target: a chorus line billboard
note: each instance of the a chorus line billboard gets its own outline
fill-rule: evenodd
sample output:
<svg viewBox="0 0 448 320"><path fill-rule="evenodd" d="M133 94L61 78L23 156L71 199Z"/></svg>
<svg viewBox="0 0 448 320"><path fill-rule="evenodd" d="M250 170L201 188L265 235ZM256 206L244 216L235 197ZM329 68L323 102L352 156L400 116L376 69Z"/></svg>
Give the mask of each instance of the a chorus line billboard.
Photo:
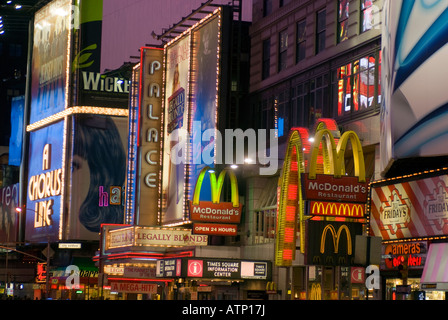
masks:
<svg viewBox="0 0 448 320"><path fill-rule="evenodd" d="M381 133L381 171L387 170L393 160L415 157L439 156L448 154L448 146L446 142L448 131L446 124L448 120L448 94L446 88L448 76L444 68L448 54L447 38L448 26L448 3L444 1L421 1L389 0L384 3L383 13L382 58L382 82Z"/></svg>
<svg viewBox="0 0 448 320"><path fill-rule="evenodd" d="M180 222L187 219L188 208L187 201L192 199L194 185L201 170L206 166L214 167L215 151L215 142L213 138L217 129L219 62L221 23L221 10L213 14L165 47L166 70L165 83L165 109L164 140L162 223L166 224L176 222ZM202 194L205 199L210 199L211 194Z"/></svg>
<svg viewBox="0 0 448 320"><path fill-rule="evenodd" d="M61 234L61 223L62 201L64 178L63 158L65 158L63 153L64 147L64 121L60 121L56 123L30 133L30 143L27 196L26 203L26 219L25 236L26 240L32 242L60 240Z"/></svg>

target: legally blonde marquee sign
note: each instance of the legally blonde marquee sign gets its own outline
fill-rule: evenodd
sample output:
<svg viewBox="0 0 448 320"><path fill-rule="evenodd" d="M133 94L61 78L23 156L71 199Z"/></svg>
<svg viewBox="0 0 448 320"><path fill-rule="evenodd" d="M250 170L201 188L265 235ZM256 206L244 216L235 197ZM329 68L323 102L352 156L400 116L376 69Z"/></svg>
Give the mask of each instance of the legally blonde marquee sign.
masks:
<svg viewBox="0 0 448 320"><path fill-rule="evenodd" d="M372 184L372 193L370 207L372 217L370 223L371 234L375 236L380 236L385 240L390 240L408 238L413 238L444 235L448 234L448 175L440 175L438 176L429 177L407 181L397 182L397 180L391 181L384 181Z"/></svg>
<svg viewBox="0 0 448 320"><path fill-rule="evenodd" d="M207 245L208 238L207 235L194 235L191 233L191 229L175 228L143 227L139 226L132 226L107 231L106 238L106 250L110 249L123 247L142 246L176 247L195 246L203 246Z"/></svg>
<svg viewBox="0 0 448 320"><path fill-rule="evenodd" d="M39 228L52 225L53 223L52 219L54 200L52 197L61 195L62 183L62 169L49 170L51 162L51 144L45 144L42 155L42 171L45 171L38 175L31 176L28 183L28 196L30 201L35 201L34 206L34 228Z"/></svg>

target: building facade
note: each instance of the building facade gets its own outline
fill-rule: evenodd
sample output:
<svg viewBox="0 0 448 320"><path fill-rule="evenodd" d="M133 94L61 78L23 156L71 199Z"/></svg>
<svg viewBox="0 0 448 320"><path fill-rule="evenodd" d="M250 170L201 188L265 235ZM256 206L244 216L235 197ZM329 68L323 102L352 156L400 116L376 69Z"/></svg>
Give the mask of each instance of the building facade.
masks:
<svg viewBox="0 0 448 320"><path fill-rule="evenodd" d="M378 166L380 136L379 132L381 93L381 20L382 1L304 1L260 0L253 3L253 19L251 29L250 100L248 121L252 121L250 126L254 128L278 130L278 140L279 168L284 160L290 129L297 127L308 128L311 132L320 118L330 118L335 120L341 133L352 129L357 133L362 143L366 168L366 175L370 181L380 177ZM275 268L276 280L281 292L276 298L291 299L309 299L318 297L324 299L365 299L367 294L354 280L349 287L343 284L350 272L356 272L355 268L335 267L305 267L304 254L298 254L291 268ZM247 243L256 253L258 248L267 248L274 254L275 230L277 211L277 187L279 175L247 177L247 210L248 232ZM316 296L312 283L322 286L321 296ZM348 174L353 170L353 162L347 157L346 166ZM295 285L289 286L289 280Z"/></svg>

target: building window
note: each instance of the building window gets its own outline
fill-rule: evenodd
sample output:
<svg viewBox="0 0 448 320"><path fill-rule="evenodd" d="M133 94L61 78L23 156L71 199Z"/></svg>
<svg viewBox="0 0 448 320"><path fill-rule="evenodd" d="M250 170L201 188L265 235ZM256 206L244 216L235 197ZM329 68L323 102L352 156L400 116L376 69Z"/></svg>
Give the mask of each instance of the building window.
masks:
<svg viewBox="0 0 448 320"><path fill-rule="evenodd" d="M297 23L297 27L296 56L296 63L298 63L304 60L306 56L306 20L302 20Z"/></svg>
<svg viewBox="0 0 448 320"><path fill-rule="evenodd" d="M279 5L281 7L282 7L290 3L292 1L290 0L280 0Z"/></svg>
<svg viewBox="0 0 448 320"><path fill-rule="evenodd" d="M338 110L337 115L342 116L375 108L381 101L379 78L380 80L380 63L381 53L378 60L374 54L372 55L366 56L344 65L337 69L337 74Z"/></svg>
<svg viewBox="0 0 448 320"><path fill-rule="evenodd" d="M263 0L263 17L265 17L269 15L272 11L272 0Z"/></svg>
<svg viewBox="0 0 448 320"><path fill-rule="evenodd" d="M273 242L275 241L276 221L276 209L272 208L270 209L258 210L254 212L254 231L253 244L259 244Z"/></svg>
<svg viewBox="0 0 448 320"><path fill-rule="evenodd" d="M364 32L369 30L372 29L373 25L373 1L371 0L361 0L361 32Z"/></svg>
<svg viewBox="0 0 448 320"><path fill-rule="evenodd" d="M338 7L338 30L337 37L338 43L343 42L343 41L348 39L348 32L349 10L349 0L339 0Z"/></svg>
<svg viewBox="0 0 448 320"><path fill-rule="evenodd" d="M309 98L308 91L308 82L304 82L292 88L291 92L292 96L291 117L291 127L309 127L310 123L309 122L309 111L308 96Z"/></svg>
<svg viewBox="0 0 448 320"><path fill-rule="evenodd" d="M279 50L278 67L278 71L280 71L286 69L287 65L287 59L288 39L288 34L287 30L285 30L279 33Z"/></svg>
<svg viewBox="0 0 448 320"><path fill-rule="evenodd" d="M310 90L309 101L309 115L308 120L310 124L313 124L318 118L322 118L326 113L325 106L327 106L329 101L328 92L329 92L328 88L329 80L328 82L329 74L325 74L315 78L311 80L309 86Z"/></svg>
<svg viewBox="0 0 448 320"><path fill-rule="evenodd" d="M316 17L316 55L325 49L326 27L326 10L324 9L325 10L318 11Z"/></svg>
<svg viewBox="0 0 448 320"><path fill-rule="evenodd" d="M270 39L267 39L263 41L262 64L262 80L263 80L270 76Z"/></svg>

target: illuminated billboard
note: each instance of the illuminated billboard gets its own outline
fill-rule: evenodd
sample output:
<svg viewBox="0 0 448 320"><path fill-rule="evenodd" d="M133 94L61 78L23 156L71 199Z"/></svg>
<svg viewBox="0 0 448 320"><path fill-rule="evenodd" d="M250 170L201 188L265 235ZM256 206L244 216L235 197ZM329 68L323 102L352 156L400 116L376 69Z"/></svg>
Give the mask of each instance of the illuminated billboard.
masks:
<svg viewBox="0 0 448 320"><path fill-rule="evenodd" d="M446 63L446 58L448 54L447 38L448 26L448 4L444 1L432 1L428 3L419 1L389 0L384 3L383 16L382 53L382 74L381 137L381 171L387 171L393 160L415 157L439 156L448 154L448 148L446 142L448 135L446 124L448 120L448 96L446 88L448 76L443 67Z"/></svg>
<svg viewBox="0 0 448 320"><path fill-rule="evenodd" d="M71 167L71 192L70 211L66 231L69 239L75 239L90 240L97 239L101 224L107 223L120 224L124 222L124 190L126 171L126 152L128 125L128 118L97 115L77 115L74 119L74 140Z"/></svg>
<svg viewBox="0 0 448 320"><path fill-rule="evenodd" d="M163 48L142 47L140 63L133 70L130 100L128 151L127 185L126 202L126 213L125 222L146 225L155 225L159 224L161 172L162 115L163 59Z"/></svg>
<svg viewBox="0 0 448 320"><path fill-rule="evenodd" d="M59 240L61 236L61 230L62 198L64 186L64 142L64 136L65 128L64 121L60 121L54 124L32 132L30 134L30 143L27 196L26 207L26 217L25 238L27 241L34 242L52 240Z"/></svg>
<svg viewBox="0 0 448 320"><path fill-rule="evenodd" d="M408 238L421 238L448 235L448 175L439 175L434 177L420 178L416 177L414 180L404 181L386 181L372 184L370 209L371 213L370 224L370 231L371 235L382 237L383 240L396 240Z"/></svg>
<svg viewBox="0 0 448 320"><path fill-rule="evenodd" d="M56 0L51 2L35 13L34 22L34 30L33 53L31 67L31 100L30 123L33 123L63 110L68 106L68 98L69 64L68 53L70 50L70 38L71 0Z"/></svg>
<svg viewBox="0 0 448 320"><path fill-rule="evenodd" d="M15 184L1 188L0 189L0 242L5 243L16 242L18 217L20 215L14 210L18 207L19 193L19 184Z"/></svg>
<svg viewBox="0 0 448 320"><path fill-rule="evenodd" d="M188 201L192 198L194 185L202 169L206 166L214 167L215 161L215 134L217 129L218 89L222 24L221 19L221 10L218 9L180 36L165 46L165 95L164 99L165 107L163 177L162 223L166 224L175 223L181 223L188 219ZM210 198L211 194L206 192L200 196Z"/></svg>
<svg viewBox="0 0 448 320"><path fill-rule="evenodd" d="M125 79L123 74L111 74L101 73L102 26L103 4L103 0L98 0L94 1L80 1L79 6L73 6L78 13L79 25L74 27L73 37L77 39L71 66L74 81L76 84L76 94L73 98L73 105L120 108L128 108L129 83L129 79Z"/></svg>

